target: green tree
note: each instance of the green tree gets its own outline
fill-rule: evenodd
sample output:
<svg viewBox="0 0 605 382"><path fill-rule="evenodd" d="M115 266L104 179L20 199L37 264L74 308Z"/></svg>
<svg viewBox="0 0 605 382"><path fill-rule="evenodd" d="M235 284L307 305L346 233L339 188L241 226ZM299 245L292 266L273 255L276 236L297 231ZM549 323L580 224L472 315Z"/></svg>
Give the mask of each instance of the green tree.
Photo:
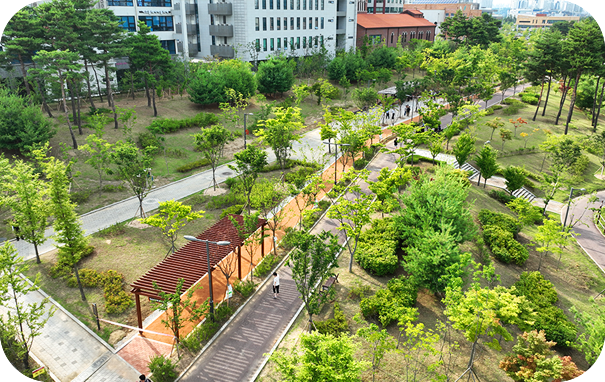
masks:
<svg viewBox="0 0 605 382"><path fill-rule="evenodd" d="M19 236L24 240L34 245L36 257L36 262L40 264L40 259L37 247L45 241L45 231L51 211L48 201L48 188L45 182L40 180L38 175L30 165L20 160L15 161L11 166L7 160L2 160L0 163L2 178L2 189L6 192L4 197L0 201L0 205L6 205L12 210L14 222L13 224L19 227Z"/></svg>
<svg viewBox="0 0 605 382"><path fill-rule="evenodd" d="M201 210L193 213L191 206L185 205L178 201L170 200L169 201L159 202L158 213L141 220L142 223L150 225L159 228L164 236L168 238L171 247L167 254L171 252L174 253L176 249L175 243L178 237L178 230L191 221L202 218L205 212Z"/></svg>
<svg viewBox="0 0 605 382"><path fill-rule="evenodd" d="M396 342L392 336L388 333L386 329L381 329L375 324L365 322L365 325L358 329L356 335L364 340L370 345L371 353L372 377L372 381L375 381L376 370L380 367L380 364L387 352L392 351L396 348ZM364 321L359 313L354 317L358 323L364 323Z"/></svg>
<svg viewBox="0 0 605 382"><path fill-rule="evenodd" d="M216 189L217 185L215 177L215 172L220 160L223 156L225 144L233 139L233 134L221 125L212 125L210 128L201 128L201 133L198 133L193 136L196 149L202 152L203 156L209 161L212 168L213 182L214 191Z"/></svg>
<svg viewBox="0 0 605 382"><path fill-rule="evenodd" d="M533 239L537 242L536 249L540 256L538 268L537 270L540 271L543 258L550 252L562 254L562 246L566 244L570 235L568 231L563 229L560 222L550 219L545 219L542 225L538 226L538 232Z"/></svg>
<svg viewBox="0 0 605 382"><path fill-rule="evenodd" d="M499 171L499 166L497 163L497 150L493 149L490 145L485 144L477 154L475 158L475 162L480 171L477 184L479 187L481 178L482 175L484 179L484 188L485 188L487 179L491 178L494 175Z"/></svg>
<svg viewBox="0 0 605 382"><path fill-rule="evenodd" d="M496 117L490 121L489 121L484 124L492 129L492 131L490 136L490 140L493 140L493 135L495 131L503 127L504 126L504 122L502 122L500 117Z"/></svg>
<svg viewBox="0 0 605 382"><path fill-rule="evenodd" d="M200 304L193 296L195 291L203 288L199 283L185 291L183 291L184 278L179 278L174 293L168 293L163 291L154 280L153 286L160 296L161 300L155 304L155 308L165 312L166 317L161 320L162 324L167 328L171 330L176 339L178 345L180 342L180 331L184 326L186 322L195 322L208 313L209 305L207 300ZM187 315L183 315L186 310Z"/></svg>
<svg viewBox="0 0 605 382"><path fill-rule="evenodd" d="M108 172L110 164L112 163L111 156L113 145L104 139L103 138L104 133L101 128L94 133L87 136L86 141L87 143L78 149L85 152L88 154L88 158L85 162L94 168L97 172L99 179L99 190L102 191L103 174ZM104 116L96 116L102 119Z"/></svg>
<svg viewBox="0 0 605 382"><path fill-rule="evenodd" d="M468 132L460 136L456 142L453 147L453 153L459 166L462 167L467 160L469 156L475 152L475 138L471 136Z"/></svg>
<svg viewBox="0 0 605 382"><path fill-rule="evenodd" d="M334 337L330 335L324 335L317 332L302 334L299 345L290 355L280 350L271 357L275 362L277 371L281 374L282 380L290 382L319 381L360 381L362 372L370 365L366 362L355 360L356 346L352 340L346 336ZM298 349L303 350L301 355Z"/></svg>
<svg viewBox="0 0 605 382"><path fill-rule="evenodd" d="M267 153L263 150L254 145L249 145L247 148L234 154L234 159L235 165L229 165L229 168L239 173L239 177L241 181L241 185L246 197L248 209L249 211L251 207L251 203L250 196L259 173L267 164Z"/></svg>
<svg viewBox="0 0 605 382"><path fill-rule="evenodd" d="M525 183L526 179L526 175L522 168L515 166L507 166L503 172L503 176L505 180L506 189L511 195L517 190L523 187Z"/></svg>
<svg viewBox="0 0 605 382"><path fill-rule="evenodd" d="M257 84L258 90L260 93L267 94L285 93L291 89L294 82L294 61L288 60L284 57L272 57L267 60L260 63L255 77Z"/></svg>
<svg viewBox="0 0 605 382"><path fill-rule="evenodd" d="M378 100L378 95L377 90L372 87L370 88L355 88L352 93L352 98L358 108L362 109L366 109L369 107L374 105Z"/></svg>
<svg viewBox="0 0 605 382"><path fill-rule="evenodd" d="M547 341L545 335L544 331L539 331L533 330L517 336L517 343L512 347L513 353L507 356L500 362L499 367L506 372L506 374L516 382L547 382L552 380L567 381L580 376L583 372L578 369L569 356L564 357L556 356L550 348L557 344L551 341Z"/></svg>
<svg viewBox="0 0 605 382"><path fill-rule="evenodd" d="M605 341L605 308L597 303L591 298L591 312L584 311L580 313L574 306L570 310L574 315L574 319L578 325L584 329L582 333L578 337L573 345L577 349L583 353L588 363L592 366L597 360L602 351Z"/></svg>
<svg viewBox="0 0 605 382"><path fill-rule="evenodd" d="M23 303L23 297L29 293L39 290L40 274L37 274L33 284L21 276L30 268L28 264L22 261L14 247L9 242L5 242L0 248L0 304L8 310L6 314L6 323L14 328L18 327L15 334L17 338L13 338L20 344L17 348L17 356L21 358L26 369L30 368L29 361L29 354L35 338L42 334L42 330L56 309L47 305L51 301L46 297L39 302Z"/></svg>
<svg viewBox="0 0 605 382"><path fill-rule="evenodd" d="M291 269L293 280L299 293L309 317L308 328L310 333L313 328L313 315L317 315L321 310L322 305L329 300L329 295L324 291L316 287L330 277L334 275L333 269L337 266L337 256L340 250L337 237L333 234L329 232L324 231L318 235L302 232L295 233L293 243L296 249L290 253L290 257L287 264Z"/></svg>
<svg viewBox="0 0 605 382"><path fill-rule="evenodd" d="M263 179L255 182L251 196L251 204L253 208L259 210L262 218L266 220L268 228L271 230L273 239L273 251L275 256L277 256L277 237L276 233L287 214L287 210L282 204L284 200L288 195L288 190L284 187L282 182L278 179Z"/></svg>
<svg viewBox="0 0 605 382"><path fill-rule="evenodd" d="M273 109L274 118L268 119L262 122L262 127L257 133L263 143L267 143L272 149L275 154L277 162L279 163L283 174L289 157L291 153L292 145L292 141L299 141L300 137L294 133L304 127L300 109L291 107L285 108L277 107Z"/></svg>
<svg viewBox="0 0 605 382"><path fill-rule="evenodd" d="M347 97L350 91L351 83L346 77L347 76L342 76L339 81L339 85L343 88L343 99L346 106Z"/></svg>
<svg viewBox="0 0 605 382"><path fill-rule="evenodd" d="M510 209L516 213L519 221L524 226L532 225L539 221L541 221L542 215L539 208L532 205L527 199L521 198L516 198L506 204Z"/></svg>
<svg viewBox="0 0 605 382"><path fill-rule="evenodd" d="M337 136L337 132L332 128L331 123L326 120L326 118L329 118L328 115L331 117L331 113L327 110L324 116L324 121L325 119L326 123L319 123L321 127L320 132L320 139L323 141L327 140L329 142L327 143L331 143L331 140L336 138ZM331 153L331 145L332 144L328 144L328 152Z"/></svg>
<svg viewBox="0 0 605 382"><path fill-rule="evenodd" d="M336 219L340 224L337 229L345 232L345 236L346 244L350 254L349 267L349 272L352 272L353 259L359 243L359 239L364 225L368 224L371 220L371 215L375 208L374 195L364 193L358 184L353 184L347 189L347 194L342 196L338 201L332 205L328 211L327 216L332 219ZM359 180L367 180L368 175L368 171L364 170L357 172L349 170L350 174L358 174Z"/></svg>
<svg viewBox="0 0 605 382"><path fill-rule="evenodd" d="M511 131L507 129L503 128L500 128L499 130L502 143L501 151L503 151L504 147L504 145L508 140L512 140L513 136Z"/></svg>
<svg viewBox="0 0 605 382"><path fill-rule="evenodd" d="M395 193L412 179L412 174L409 168L396 167L393 171L385 167L380 170L377 180L373 182L369 182L368 187L376 196L377 202L377 208L382 212L390 212L399 205Z"/></svg>
<svg viewBox="0 0 605 382"><path fill-rule="evenodd" d="M118 141L115 145L114 149L111 153L111 160L116 166L116 170L110 169L109 174L115 174L118 179L126 182L139 201L139 207L136 213L140 211L140 217L144 219L145 215L143 207L143 201L147 196L151 190L153 185L153 178L151 175L151 167L153 159L149 152L156 148L150 145L143 151L137 148L133 143L129 142Z"/></svg>
<svg viewBox="0 0 605 382"><path fill-rule="evenodd" d="M560 186L561 181L563 178L563 165L552 164L550 168L552 175L547 174L546 172L542 173L540 180L539 188L544 194L543 198L544 202L543 216L546 216L547 207L549 203L553 198Z"/></svg>
<svg viewBox="0 0 605 382"><path fill-rule="evenodd" d="M329 101L339 96L339 90L328 81L324 79L320 78L311 86L311 90L317 98L317 104L321 106L322 99L329 103Z"/></svg>
<svg viewBox="0 0 605 382"><path fill-rule="evenodd" d="M257 85L251 70L251 64L238 60L226 60L216 63L203 64L196 67L194 71L193 76L188 88L189 97L191 101L198 104L205 105L226 102L230 101L227 96L226 89L233 89L242 94L244 98L248 99L255 94Z"/></svg>

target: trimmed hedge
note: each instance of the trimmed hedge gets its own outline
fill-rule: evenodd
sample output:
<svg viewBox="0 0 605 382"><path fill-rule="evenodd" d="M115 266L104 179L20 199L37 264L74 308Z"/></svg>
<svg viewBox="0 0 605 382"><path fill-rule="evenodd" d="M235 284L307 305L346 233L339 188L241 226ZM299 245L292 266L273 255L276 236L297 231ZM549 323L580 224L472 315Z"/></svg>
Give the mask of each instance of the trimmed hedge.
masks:
<svg viewBox="0 0 605 382"><path fill-rule="evenodd" d="M490 248L495 257L499 260L505 263L514 263L518 265L523 265L529 256L527 249L523 245L516 241L511 233L495 225L488 225L483 227L483 238L485 242Z"/></svg>
<svg viewBox="0 0 605 382"><path fill-rule="evenodd" d="M205 158L200 160L189 163L186 164L177 168L176 169L177 172L184 173L192 170L198 168L210 165L211 161Z"/></svg>
<svg viewBox="0 0 605 382"><path fill-rule="evenodd" d="M411 307L415 304L417 297L417 290L413 283L409 278L402 277L389 280L387 288L378 290L375 295L362 299L360 303L360 309L365 318L378 318L383 326L387 326L393 321L397 319L397 312L400 307Z"/></svg>
<svg viewBox="0 0 605 382"><path fill-rule="evenodd" d="M483 209L478 213L478 218L482 226L486 226L493 225L497 226L502 229L509 232L513 235L516 235L519 231L521 227L519 221L515 218L509 215L503 213L493 212L487 209Z"/></svg>
<svg viewBox="0 0 605 382"><path fill-rule="evenodd" d="M219 117L212 113L206 113L202 112L191 118L180 119L157 119L152 122L150 126L146 128L154 134L165 134L174 132L184 128L197 127L205 127L219 123Z"/></svg>
<svg viewBox="0 0 605 382"><path fill-rule="evenodd" d="M506 204L514 200L517 197L515 197L509 193L499 190L490 190L487 195L501 203Z"/></svg>
<svg viewBox="0 0 605 382"><path fill-rule="evenodd" d="M552 283L544 278L540 272L536 271L532 272L523 272L519 280L514 285L516 289L515 294L526 297L529 300L538 316L532 327L536 330L544 330L547 340L556 342L558 347L568 347L570 343L576 339L577 333L577 327L571 322L560 308L554 305L558 300L558 295Z"/></svg>
<svg viewBox="0 0 605 382"><path fill-rule="evenodd" d="M334 317L330 319L323 321L314 321L315 329L320 333L325 335L330 334L334 336L338 336L342 333L349 333L349 326L347 320L338 303L334 303Z"/></svg>
<svg viewBox="0 0 605 382"><path fill-rule="evenodd" d="M527 93L529 94L524 94L521 96L521 100L524 104L525 103L532 105L537 105L538 103L538 97L536 96L532 93Z"/></svg>
<svg viewBox="0 0 605 382"><path fill-rule="evenodd" d="M243 209L244 205L240 204L236 204L226 208L221 212L220 219L221 219L228 215L233 214L240 214Z"/></svg>
<svg viewBox="0 0 605 382"><path fill-rule="evenodd" d="M396 233L393 227L390 219L384 219L382 220L376 220L372 221L372 227L361 234L359 240L359 245L354 257L358 264L365 270L372 274L379 276L393 275L399 266L399 262L396 253L397 248Z"/></svg>

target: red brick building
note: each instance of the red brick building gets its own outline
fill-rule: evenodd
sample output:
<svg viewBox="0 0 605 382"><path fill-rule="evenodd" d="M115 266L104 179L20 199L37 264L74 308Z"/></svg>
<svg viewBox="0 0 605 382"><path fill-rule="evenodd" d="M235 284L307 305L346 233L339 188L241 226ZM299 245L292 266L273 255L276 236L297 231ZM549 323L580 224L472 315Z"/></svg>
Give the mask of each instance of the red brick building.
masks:
<svg viewBox="0 0 605 382"><path fill-rule="evenodd" d="M430 41L434 41L436 26L432 23L424 18L422 12L415 10L409 10L399 14L370 14L358 13L357 18L357 47L362 46L365 35L372 41L379 42L385 42L385 46L394 47L397 45L398 37L401 36L401 41L403 46L407 45L411 39L422 39Z"/></svg>

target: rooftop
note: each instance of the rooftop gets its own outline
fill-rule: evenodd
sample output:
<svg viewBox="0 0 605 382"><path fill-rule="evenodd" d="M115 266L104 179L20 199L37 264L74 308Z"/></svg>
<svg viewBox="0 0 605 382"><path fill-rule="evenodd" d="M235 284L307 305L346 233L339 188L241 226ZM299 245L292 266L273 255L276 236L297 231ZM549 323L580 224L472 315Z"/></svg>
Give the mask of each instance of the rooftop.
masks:
<svg viewBox="0 0 605 382"><path fill-rule="evenodd" d="M426 27L430 26L435 27L435 25L426 19L412 16L408 14L358 14L356 23L366 29L386 28L409 27L418 27L422 26Z"/></svg>

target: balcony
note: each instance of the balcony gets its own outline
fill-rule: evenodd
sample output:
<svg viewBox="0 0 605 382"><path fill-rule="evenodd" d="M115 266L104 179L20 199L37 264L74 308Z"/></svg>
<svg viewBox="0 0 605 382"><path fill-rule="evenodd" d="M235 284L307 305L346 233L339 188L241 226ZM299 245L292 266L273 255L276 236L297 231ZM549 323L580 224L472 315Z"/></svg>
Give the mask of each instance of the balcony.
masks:
<svg viewBox="0 0 605 382"><path fill-rule="evenodd" d="M219 24L221 25L210 25L209 28L209 34L213 36L226 37L233 37L233 25L223 24Z"/></svg>
<svg viewBox="0 0 605 382"><path fill-rule="evenodd" d="M175 33L180 34L182 34L182 25L179 23L175 25Z"/></svg>
<svg viewBox="0 0 605 382"><path fill-rule="evenodd" d="M197 4L185 3L185 8L186 14L195 14L196 12L196 10Z"/></svg>
<svg viewBox="0 0 605 382"><path fill-rule="evenodd" d="M222 2L224 3L214 3L208 4L208 13L210 14L217 15L221 15L225 16L232 15L232 4L230 3L226 3Z"/></svg>
<svg viewBox="0 0 605 382"><path fill-rule="evenodd" d="M180 3L176 2L174 3L173 4L173 10L176 11L180 11L181 7L180 9Z"/></svg>
<svg viewBox="0 0 605 382"><path fill-rule="evenodd" d="M346 29L344 28L340 28L342 29L336 29L336 34L344 34L346 33Z"/></svg>
<svg viewBox="0 0 605 382"><path fill-rule="evenodd" d="M188 44L189 56L192 57L196 56L199 53L198 50L197 44Z"/></svg>
<svg viewBox="0 0 605 382"><path fill-rule="evenodd" d="M226 45L211 45L210 47L210 51L212 56L217 56L223 58L234 58L235 54L234 49L232 46Z"/></svg>
<svg viewBox="0 0 605 382"><path fill-rule="evenodd" d="M187 23L187 34L190 35L197 35L199 32L199 28L198 24Z"/></svg>

